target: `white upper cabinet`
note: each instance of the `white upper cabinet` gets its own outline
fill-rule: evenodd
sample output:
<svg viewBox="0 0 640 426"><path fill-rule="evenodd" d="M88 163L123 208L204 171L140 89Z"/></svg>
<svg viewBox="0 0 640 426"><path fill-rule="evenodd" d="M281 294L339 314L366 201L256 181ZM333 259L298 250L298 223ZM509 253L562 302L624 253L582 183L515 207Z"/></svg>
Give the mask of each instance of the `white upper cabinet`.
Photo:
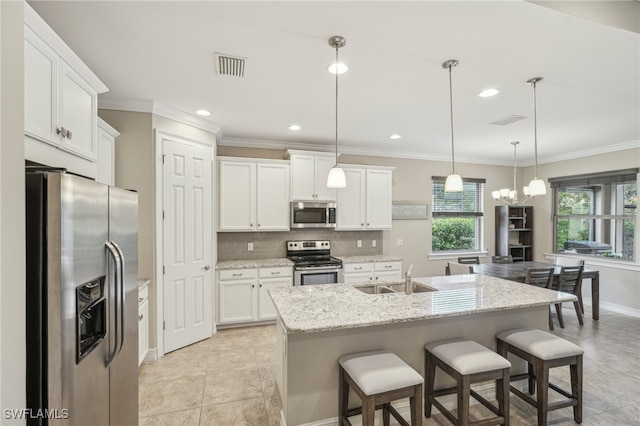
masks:
<svg viewBox="0 0 640 426"><path fill-rule="evenodd" d="M27 159L49 165L67 168L71 171L91 177L97 176L95 163L98 153L97 130L97 95L109 90L75 54L32 9L26 2L25 4L24 50L25 118L25 155Z"/></svg>
<svg viewBox="0 0 640 426"><path fill-rule="evenodd" d="M303 151L288 151L291 162L291 199L294 201L335 201L336 197L335 189L327 188L327 178L330 170L335 163L335 155L327 153L306 153Z"/></svg>
<svg viewBox="0 0 640 426"><path fill-rule="evenodd" d="M97 166L96 181L110 185L115 185L115 142L120 133L103 120L98 117L98 135L97 142L98 146L97 153Z"/></svg>
<svg viewBox="0 0 640 426"><path fill-rule="evenodd" d="M289 201L290 170L288 162L262 162L245 160L241 161L226 159L219 161L219 231L289 231Z"/></svg>
<svg viewBox="0 0 640 426"><path fill-rule="evenodd" d="M391 215L392 209L392 168L364 166L346 166L342 168L345 172L347 186L337 190L337 211L338 219L337 230L390 230L392 223Z"/></svg>

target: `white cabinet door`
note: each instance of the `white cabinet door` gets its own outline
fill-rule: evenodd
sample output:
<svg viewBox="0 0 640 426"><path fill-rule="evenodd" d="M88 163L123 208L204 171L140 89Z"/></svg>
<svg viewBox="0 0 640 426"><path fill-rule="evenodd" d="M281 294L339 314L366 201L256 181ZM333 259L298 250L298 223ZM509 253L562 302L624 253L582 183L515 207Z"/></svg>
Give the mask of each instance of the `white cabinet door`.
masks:
<svg viewBox="0 0 640 426"><path fill-rule="evenodd" d="M219 164L220 173L219 192L220 201L219 230L230 231L249 231L255 229L255 214L256 187L255 183L256 177L256 167L255 163L242 162L231 162L221 161Z"/></svg>
<svg viewBox="0 0 640 426"><path fill-rule="evenodd" d="M66 133L62 138L62 148L84 158L95 160L97 156L96 130L97 126L97 92L77 73L69 66L63 63L62 87L62 107L59 120Z"/></svg>
<svg viewBox="0 0 640 426"><path fill-rule="evenodd" d="M358 168L344 168L347 186L336 190L337 196L337 230L359 230L365 228L365 170Z"/></svg>
<svg viewBox="0 0 640 426"><path fill-rule="evenodd" d="M402 279L402 276L401 271L380 271L375 273L376 275L376 281L398 281Z"/></svg>
<svg viewBox="0 0 640 426"><path fill-rule="evenodd" d="M239 280L219 280L219 313L220 323L228 323L254 321L256 319L254 315L256 300L256 279L243 279Z"/></svg>
<svg viewBox="0 0 640 426"><path fill-rule="evenodd" d="M343 275L344 283L351 284L362 283L372 281L373 277L372 273L368 272L364 272L360 273L348 273Z"/></svg>
<svg viewBox="0 0 640 426"><path fill-rule="evenodd" d="M260 279L259 284L258 307L258 314L257 316L259 320L276 319L276 311L272 301L268 293L269 289L281 287L292 287L292 277L282 277L280 278L270 278Z"/></svg>
<svg viewBox="0 0 640 426"><path fill-rule="evenodd" d="M336 190L332 188L327 188L327 180L330 170L335 164L335 158L331 157L315 156L315 181L316 189L315 187L316 199L334 201L336 198Z"/></svg>
<svg viewBox="0 0 640 426"><path fill-rule="evenodd" d="M110 134L105 130L99 126L98 131L97 167L96 181L110 185L115 185L115 137Z"/></svg>
<svg viewBox="0 0 640 426"><path fill-rule="evenodd" d="M291 158L291 196L293 200L316 200L315 183L315 157L312 155L293 155Z"/></svg>
<svg viewBox="0 0 640 426"><path fill-rule="evenodd" d="M377 229L384 230L391 229L392 221L392 172L388 170L367 169L366 174L366 225L367 229Z"/></svg>
<svg viewBox="0 0 640 426"><path fill-rule="evenodd" d="M25 134L39 140L56 145L60 145L60 138L56 132L58 104L58 84L59 60L57 54L43 41L27 27L25 27L24 52L24 84L25 96L24 100L25 124Z"/></svg>
<svg viewBox="0 0 640 426"><path fill-rule="evenodd" d="M398 261L391 261L389 262L376 262L374 266L374 272L375 280L380 281L394 281L401 280L402 276L402 262Z"/></svg>
<svg viewBox="0 0 640 426"><path fill-rule="evenodd" d="M141 303L139 304L138 315L139 345L138 351L139 359L139 366L143 362L148 352L149 346L149 307L148 300L146 299Z"/></svg>
<svg viewBox="0 0 640 426"><path fill-rule="evenodd" d="M290 223L289 218L289 166L284 164L257 163L257 206L256 229L259 231L288 231Z"/></svg>

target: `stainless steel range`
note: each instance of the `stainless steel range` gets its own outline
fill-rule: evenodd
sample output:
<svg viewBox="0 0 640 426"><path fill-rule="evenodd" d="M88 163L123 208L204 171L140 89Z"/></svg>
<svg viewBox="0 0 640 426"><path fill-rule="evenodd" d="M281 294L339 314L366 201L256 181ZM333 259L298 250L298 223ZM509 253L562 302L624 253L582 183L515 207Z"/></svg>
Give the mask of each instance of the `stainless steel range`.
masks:
<svg viewBox="0 0 640 426"><path fill-rule="evenodd" d="M307 240L303 241L287 241L287 258L294 262L294 286L305 285L330 284L343 282L343 270L342 261L330 255L330 249L331 245L330 241L324 240Z"/></svg>

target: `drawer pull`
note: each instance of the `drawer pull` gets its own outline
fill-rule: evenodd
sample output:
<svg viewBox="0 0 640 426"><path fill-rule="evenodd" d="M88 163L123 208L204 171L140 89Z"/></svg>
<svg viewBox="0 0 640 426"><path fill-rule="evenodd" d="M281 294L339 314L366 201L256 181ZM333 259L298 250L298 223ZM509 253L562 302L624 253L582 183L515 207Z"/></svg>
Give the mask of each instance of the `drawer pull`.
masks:
<svg viewBox="0 0 640 426"><path fill-rule="evenodd" d="M234 277L238 277L244 275L241 273L233 273L232 276Z"/></svg>
<svg viewBox="0 0 640 426"><path fill-rule="evenodd" d="M142 321L144 317L143 313L142 315L141 313L138 318L139 318L139 321Z"/></svg>
<svg viewBox="0 0 640 426"><path fill-rule="evenodd" d="M139 303L143 301L145 299L143 297L139 297L138 300Z"/></svg>
<svg viewBox="0 0 640 426"><path fill-rule="evenodd" d="M354 267L354 270L361 270L364 268L362 267Z"/></svg>
<svg viewBox="0 0 640 426"><path fill-rule="evenodd" d="M385 268L392 268L392 265L385 265Z"/></svg>
<svg viewBox="0 0 640 426"><path fill-rule="evenodd" d="M275 271L277 272L272 271L271 274L272 275L278 275L282 272L279 271Z"/></svg>

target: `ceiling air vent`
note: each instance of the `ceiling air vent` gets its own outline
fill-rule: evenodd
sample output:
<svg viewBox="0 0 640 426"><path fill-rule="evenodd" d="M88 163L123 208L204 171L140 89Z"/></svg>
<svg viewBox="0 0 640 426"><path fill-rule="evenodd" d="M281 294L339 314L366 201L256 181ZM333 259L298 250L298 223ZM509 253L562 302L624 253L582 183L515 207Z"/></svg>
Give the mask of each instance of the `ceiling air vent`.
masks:
<svg viewBox="0 0 640 426"><path fill-rule="evenodd" d="M246 58L224 54L215 52L214 54L216 71L216 74L244 78Z"/></svg>
<svg viewBox="0 0 640 426"><path fill-rule="evenodd" d="M504 126L524 119L528 118L528 116L516 115L511 115L506 117L489 123L489 124L494 125Z"/></svg>

